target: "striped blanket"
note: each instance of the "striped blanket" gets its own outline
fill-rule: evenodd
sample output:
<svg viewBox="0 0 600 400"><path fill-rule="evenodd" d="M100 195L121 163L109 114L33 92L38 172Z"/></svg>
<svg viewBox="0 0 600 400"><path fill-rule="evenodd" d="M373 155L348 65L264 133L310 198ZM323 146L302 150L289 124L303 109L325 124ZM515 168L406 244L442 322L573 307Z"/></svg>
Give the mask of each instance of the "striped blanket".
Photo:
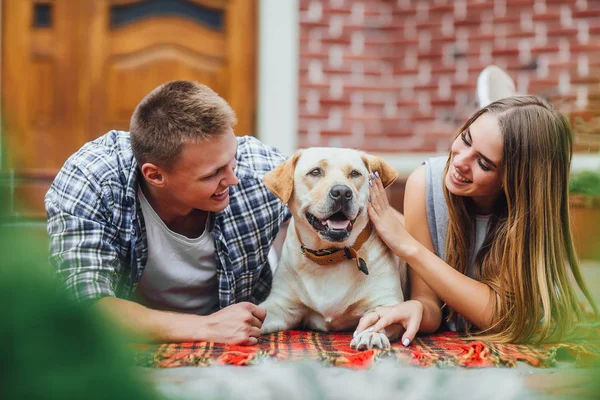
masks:
<svg viewBox="0 0 600 400"><path fill-rule="evenodd" d="M433 366L488 367L514 367L519 360L536 367L549 367L554 365L559 358L572 359L579 366L590 365L600 359L600 334L591 340L539 346L489 343L480 341L466 340L453 332L417 337L409 347L405 347L399 342L393 343L391 349L358 351L350 348L351 333L330 333L290 330L262 336L256 346L239 346L210 342L150 345L138 345L136 351L136 364L140 366L167 368L187 366L234 365L256 365L266 360L285 361L317 360L327 365L360 369L369 368L381 358L391 358L407 364L425 367Z"/></svg>

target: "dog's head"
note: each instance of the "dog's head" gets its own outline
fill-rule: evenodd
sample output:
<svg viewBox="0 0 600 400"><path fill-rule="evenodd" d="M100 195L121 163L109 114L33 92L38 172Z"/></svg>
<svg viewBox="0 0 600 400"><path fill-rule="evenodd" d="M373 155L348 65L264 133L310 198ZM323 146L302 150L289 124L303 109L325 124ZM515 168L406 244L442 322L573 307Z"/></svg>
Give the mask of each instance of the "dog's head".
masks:
<svg viewBox="0 0 600 400"><path fill-rule="evenodd" d="M366 154L356 150L335 148L309 148L298 152L264 177L264 184L284 202L288 204L297 225L304 224L316 232L322 239L330 242L339 243L346 241L355 227L361 229L366 226L368 219L367 211L369 191L368 174L377 171L385 188L397 178L397 172L380 158Z"/></svg>

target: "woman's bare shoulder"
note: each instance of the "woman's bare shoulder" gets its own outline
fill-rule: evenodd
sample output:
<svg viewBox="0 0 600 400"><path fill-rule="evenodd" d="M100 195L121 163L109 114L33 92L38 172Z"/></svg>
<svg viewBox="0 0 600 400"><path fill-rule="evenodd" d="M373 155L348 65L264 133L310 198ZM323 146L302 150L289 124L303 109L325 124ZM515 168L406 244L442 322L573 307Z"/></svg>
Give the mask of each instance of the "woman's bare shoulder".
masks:
<svg viewBox="0 0 600 400"><path fill-rule="evenodd" d="M426 179L426 173L425 164L422 164L412 172L407 179L405 189L405 195L418 196L422 196L424 200L425 193Z"/></svg>

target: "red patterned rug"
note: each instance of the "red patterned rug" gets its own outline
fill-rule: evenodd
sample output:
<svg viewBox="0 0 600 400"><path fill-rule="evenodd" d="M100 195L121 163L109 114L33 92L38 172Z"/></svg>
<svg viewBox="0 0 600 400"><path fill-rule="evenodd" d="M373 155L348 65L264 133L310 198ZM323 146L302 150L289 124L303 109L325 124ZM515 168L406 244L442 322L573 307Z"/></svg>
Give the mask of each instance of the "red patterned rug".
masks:
<svg viewBox="0 0 600 400"><path fill-rule="evenodd" d="M375 362L384 357L390 357L399 361L422 367L435 366L487 367L515 367L517 361L524 361L535 367L549 367L554 365L559 357L572 360L579 366L587 366L600 359L600 337L595 336L594 340L540 346L495 344L487 342L467 341L452 332L426 336L416 338L409 347L404 347L400 342L393 343L391 349L358 351L350 348L351 333L328 333L293 330L262 336L256 346L237 346L211 342L204 342L152 345L139 345L136 350L136 364L147 367L168 368L187 366L207 366L215 364L242 365L254 365L266 360L289 361L318 360L328 365L359 369L368 368Z"/></svg>

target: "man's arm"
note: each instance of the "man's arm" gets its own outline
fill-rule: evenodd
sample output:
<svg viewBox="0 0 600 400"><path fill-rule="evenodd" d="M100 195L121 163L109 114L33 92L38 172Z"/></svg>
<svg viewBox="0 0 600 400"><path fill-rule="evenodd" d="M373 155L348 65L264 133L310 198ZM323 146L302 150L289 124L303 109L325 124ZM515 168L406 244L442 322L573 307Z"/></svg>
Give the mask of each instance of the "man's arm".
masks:
<svg viewBox="0 0 600 400"><path fill-rule="evenodd" d="M111 318L124 329L144 339L153 341L166 342L211 341L242 345L252 345L257 343L261 327L267 312L262 308L250 303L239 303L225 308L209 316L202 316L154 310L128 300L110 297L106 297L97 301L95 306Z"/></svg>

